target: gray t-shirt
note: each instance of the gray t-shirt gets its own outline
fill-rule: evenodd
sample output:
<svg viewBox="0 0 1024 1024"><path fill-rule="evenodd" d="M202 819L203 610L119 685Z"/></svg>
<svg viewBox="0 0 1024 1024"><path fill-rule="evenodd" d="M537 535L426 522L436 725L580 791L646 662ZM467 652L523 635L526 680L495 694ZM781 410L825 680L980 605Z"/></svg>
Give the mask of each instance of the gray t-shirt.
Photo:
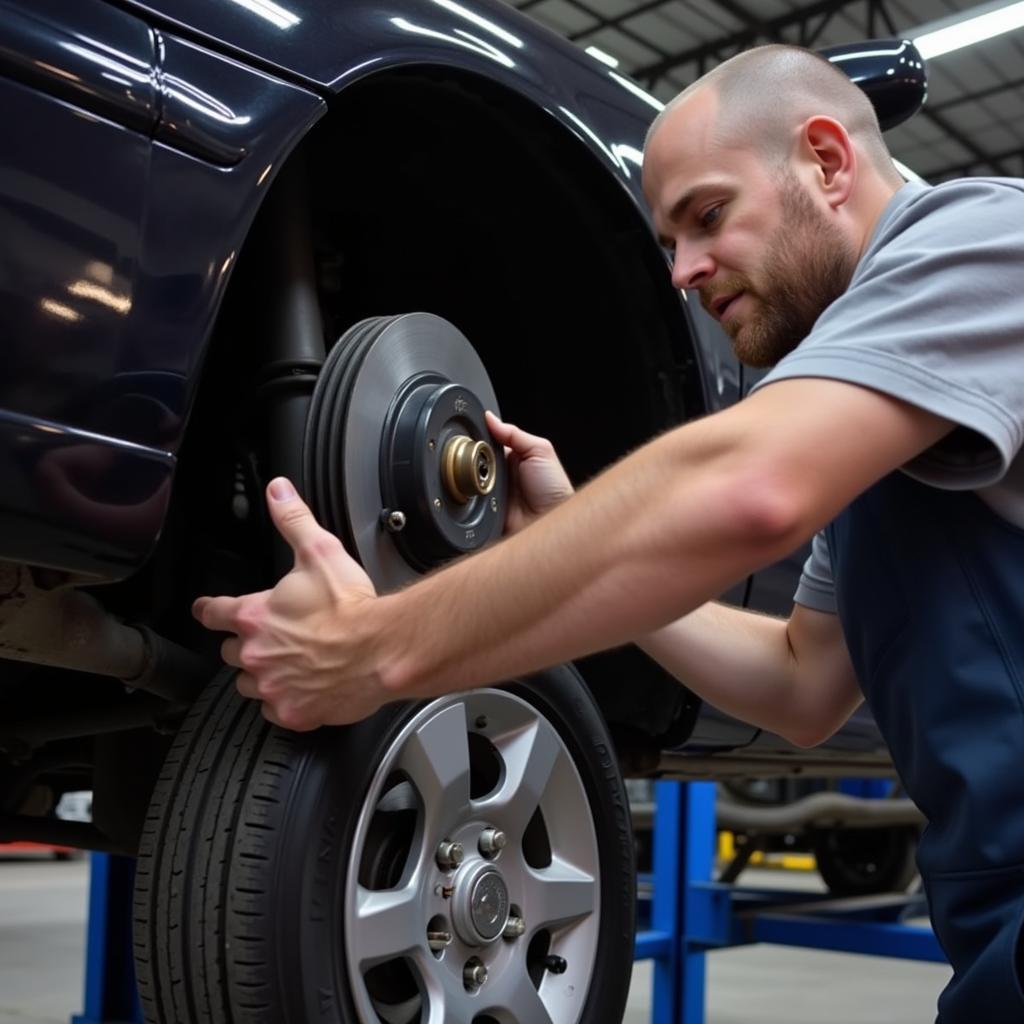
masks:
<svg viewBox="0 0 1024 1024"><path fill-rule="evenodd" d="M881 215L846 292L825 310L806 339L757 385L758 389L783 379L823 377L866 386L901 399L959 424L958 429L904 466L902 471L924 483L944 489L973 489L1001 516L1024 527L1024 331L1024 179L968 178L931 187L909 182L899 189ZM825 612L836 611L826 537L817 535L795 596L796 602Z"/></svg>

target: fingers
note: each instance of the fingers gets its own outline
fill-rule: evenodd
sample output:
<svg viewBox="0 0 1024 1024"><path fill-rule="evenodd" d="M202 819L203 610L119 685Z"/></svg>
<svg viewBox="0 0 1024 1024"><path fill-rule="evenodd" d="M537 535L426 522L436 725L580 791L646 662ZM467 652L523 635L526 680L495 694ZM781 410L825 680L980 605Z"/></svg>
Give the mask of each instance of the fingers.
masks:
<svg viewBox="0 0 1024 1024"><path fill-rule="evenodd" d="M303 713L301 705L281 698L274 700L268 699L266 693L261 691L259 684L255 677L245 672L239 672L234 681L236 689L243 698L262 702L260 710L263 718L272 724L291 731L303 732L318 728L321 723L314 717Z"/></svg>
<svg viewBox="0 0 1024 1024"><path fill-rule="evenodd" d="M309 508L298 495L290 481L282 476L271 481L267 488L267 502L271 517L281 535L295 553L297 562L335 558L343 549L339 539L319 525Z"/></svg>
<svg viewBox="0 0 1024 1024"><path fill-rule="evenodd" d="M233 636L223 642L221 646L221 658L224 663L236 667L241 667L241 642L238 637Z"/></svg>
<svg viewBox="0 0 1024 1024"><path fill-rule="evenodd" d="M542 437L530 434L515 425L503 422L492 412L486 410L485 415L488 427L497 440L521 457L539 453L550 454L554 451L550 441Z"/></svg>
<svg viewBox="0 0 1024 1024"><path fill-rule="evenodd" d="M235 678L235 686L240 695L248 699L259 700L260 696L257 683L254 677L244 672L239 672Z"/></svg>
<svg viewBox="0 0 1024 1024"><path fill-rule="evenodd" d="M192 606L192 612L195 618L207 628L214 631L231 632L238 632L238 614L243 602L243 598L223 596L219 597L199 597Z"/></svg>
<svg viewBox="0 0 1024 1024"><path fill-rule="evenodd" d="M488 428L497 440L505 445L512 429L511 425L505 423L489 410L485 410L485 420Z"/></svg>

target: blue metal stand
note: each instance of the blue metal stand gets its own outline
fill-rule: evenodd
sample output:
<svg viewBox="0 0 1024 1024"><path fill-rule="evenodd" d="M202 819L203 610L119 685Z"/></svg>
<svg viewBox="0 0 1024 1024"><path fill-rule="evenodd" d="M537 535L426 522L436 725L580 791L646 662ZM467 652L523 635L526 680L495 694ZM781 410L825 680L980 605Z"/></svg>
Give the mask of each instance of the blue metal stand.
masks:
<svg viewBox="0 0 1024 1024"><path fill-rule="evenodd" d="M641 884L641 920L650 924L636 936L635 959L654 959L652 1024L705 1024L705 955L710 950L759 942L939 962L946 960L930 928L902 924L905 917L927 912L922 899L900 895L839 899L823 894L744 888L711 882L716 836L713 783L657 783L655 788L654 855L652 884Z"/></svg>
<svg viewBox="0 0 1024 1024"><path fill-rule="evenodd" d="M134 859L94 852L90 860L91 867L84 1008L83 1013L72 1017L71 1024L142 1024L143 1018L137 997L132 956L132 891L134 875Z"/></svg>

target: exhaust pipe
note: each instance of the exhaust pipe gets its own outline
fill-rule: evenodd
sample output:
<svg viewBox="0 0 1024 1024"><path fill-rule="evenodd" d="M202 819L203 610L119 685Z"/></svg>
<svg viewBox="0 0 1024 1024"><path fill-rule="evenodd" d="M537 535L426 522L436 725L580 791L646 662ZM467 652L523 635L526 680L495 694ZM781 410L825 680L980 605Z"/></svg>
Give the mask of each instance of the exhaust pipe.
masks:
<svg viewBox="0 0 1024 1024"><path fill-rule="evenodd" d="M116 678L131 687L174 702L190 703L216 670L214 666L188 649L160 637L147 627L126 625L107 612L94 598L63 582L54 587L42 586L32 567L0 562L0 657Z"/></svg>
<svg viewBox="0 0 1024 1024"><path fill-rule="evenodd" d="M923 814L910 799L865 799L834 792L813 793L788 804L766 807L746 805L718 797L715 804L718 827L736 832L767 834L783 834L809 828L875 828L908 825L922 826L925 821Z"/></svg>

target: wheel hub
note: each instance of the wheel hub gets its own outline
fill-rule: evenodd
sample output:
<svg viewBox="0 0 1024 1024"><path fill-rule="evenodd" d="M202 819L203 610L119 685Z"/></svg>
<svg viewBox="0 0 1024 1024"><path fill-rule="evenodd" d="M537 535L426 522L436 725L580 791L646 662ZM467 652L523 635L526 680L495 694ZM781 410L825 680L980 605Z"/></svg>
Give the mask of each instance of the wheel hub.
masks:
<svg viewBox="0 0 1024 1024"><path fill-rule="evenodd" d="M501 530L498 495L494 493L498 479L498 459L489 441L481 400L468 388L450 380L441 373L429 372L412 376L399 387L383 426L380 447L381 500L388 509L401 509L407 516L407 526L393 538L410 567L423 571L455 555L475 550Z"/></svg>
<svg viewBox="0 0 1024 1024"><path fill-rule="evenodd" d="M462 868L456 877L453 901L453 920L457 933L464 942L472 946L482 946L493 942L502 935L509 918L510 902L508 887L500 871L490 863L477 861Z"/></svg>

